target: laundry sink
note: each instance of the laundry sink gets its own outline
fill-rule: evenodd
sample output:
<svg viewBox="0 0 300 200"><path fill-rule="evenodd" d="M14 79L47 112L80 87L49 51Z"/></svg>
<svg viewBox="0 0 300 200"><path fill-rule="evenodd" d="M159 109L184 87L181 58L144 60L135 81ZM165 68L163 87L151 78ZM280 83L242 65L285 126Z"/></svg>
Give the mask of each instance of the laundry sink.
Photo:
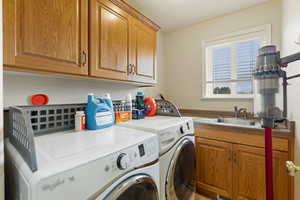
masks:
<svg viewBox="0 0 300 200"><path fill-rule="evenodd" d="M243 126L260 126L260 123L258 121L252 120L243 119L237 118L225 118L219 117L217 120L218 123L233 124Z"/></svg>
<svg viewBox="0 0 300 200"><path fill-rule="evenodd" d="M223 125L239 127L254 128L261 128L261 126L260 122L256 120L252 120L236 118L226 118L222 117L214 118L196 117L193 118L194 122L219 125Z"/></svg>

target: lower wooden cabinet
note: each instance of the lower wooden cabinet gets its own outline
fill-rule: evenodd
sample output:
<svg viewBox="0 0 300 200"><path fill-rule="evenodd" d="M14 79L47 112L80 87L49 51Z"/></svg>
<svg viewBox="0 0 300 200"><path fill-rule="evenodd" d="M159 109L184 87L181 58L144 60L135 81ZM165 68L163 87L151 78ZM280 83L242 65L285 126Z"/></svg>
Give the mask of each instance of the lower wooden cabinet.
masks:
<svg viewBox="0 0 300 200"><path fill-rule="evenodd" d="M266 195L265 190L265 156L264 149L262 148L251 147L243 145L233 145L234 150L233 153L233 165L234 177L233 175L234 190L233 199L240 200L264 200ZM273 151L273 168L274 194L275 200L292 199L289 195L289 190L290 186L289 177L285 167L285 163L288 159L288 153L285 152Z"/></svg>
<svg viewBox="0 0 300 200"><path fill-rule="evenodd" d="M198 189L208 191L235 200L265 200L265 181L264 148L262 148L209 139L199 137L196 138L197 164L197 185ZM286 171L285 162L289 159L288 152L273 151L273 157L274 191L275 200L288 200L292 199L291 194L291 179Z"/></svg>
<svg viewBox="0 0 300 200"><path fill-rule="evenodd" d="M196 138L196 151L197 173L198 187L215 193L223 196L232 197L232 174L233 170L232 165L232 145L225 142L221 142L199 138Z"/></svg>

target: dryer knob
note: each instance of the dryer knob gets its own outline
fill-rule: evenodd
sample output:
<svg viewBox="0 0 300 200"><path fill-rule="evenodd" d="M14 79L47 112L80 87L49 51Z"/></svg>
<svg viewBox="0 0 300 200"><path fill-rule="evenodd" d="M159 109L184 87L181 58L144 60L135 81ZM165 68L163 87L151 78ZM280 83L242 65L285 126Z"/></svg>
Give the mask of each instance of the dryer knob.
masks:
<svg viewBox="0 0 300 200"><path fill-rule="evenodd" d="M186 124L187 125L187 129L190 130L190 125L188 121Z"/></svg>
<svg viewBox="0 0 300 200"><path fill-rule="evenodd" d="M183 134L184 134L184 127L182 125L180 128L180 133Z"/></svg>
<svg viewBox="0 0 300 200"><path fill-rule="evenodd" d="M128 168L129 164L129 158L127 154L123 153L121 154L120 154L117 160L117 165L120 170L126 170Z"/></svg>

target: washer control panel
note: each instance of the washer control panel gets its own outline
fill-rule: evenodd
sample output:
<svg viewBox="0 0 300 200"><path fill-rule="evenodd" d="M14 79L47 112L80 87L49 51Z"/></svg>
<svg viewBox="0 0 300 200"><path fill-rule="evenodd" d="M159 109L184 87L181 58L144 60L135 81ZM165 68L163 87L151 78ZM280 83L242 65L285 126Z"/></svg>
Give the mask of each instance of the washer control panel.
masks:
<svg viewBox="0 0 300 200"><path fill-rule="evenodd" d="M133 146L129 148L119 152L115 153L114 154L110 156L110 162L108 162L105 171L117 171L119 170L124 171L129 170L133 168L138 167L158 159L159 155L159 145L157 136L155 136L156 140L148 140L142 143Z"/></svg>
<svg viewBox="0 0 300 200"><path fill-rule="evenodd" d="M65 199L86 199L86 194L92 194L100 188L105 187L105 185L116 178L121 176L127 172L141 166L159 159L159 141L157 135L154 134L139 143L133 144L122 150L107 155L103 157L99 157L99 159L93 160L87 163L62 172L57 173L45 178L41 177L37 183L37 196L31 200L38 200L42 199L45 200L60 199L63 191L73 191L75 183L78 188L85 188L85 192L74 192L66 193ZM39 173L35 173L35 178L39 177ZM86 187L86 183L89 183L89 187Z"/></svg>

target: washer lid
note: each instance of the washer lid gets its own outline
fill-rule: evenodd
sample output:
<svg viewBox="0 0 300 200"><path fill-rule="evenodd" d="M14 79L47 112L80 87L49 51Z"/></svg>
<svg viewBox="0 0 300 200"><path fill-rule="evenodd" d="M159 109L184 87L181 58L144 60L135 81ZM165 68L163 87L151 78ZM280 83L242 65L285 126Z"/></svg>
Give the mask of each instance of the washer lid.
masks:
<svg viewBox="0 0 300 200"><path fill-rule="evenodd" d="M37 156L38 166L39 169L47 168L51 165L62 165L66 163L85 163L91 160L97 159L137 144L149 139L153 138L153 140L158 139L155 135L147 132L121 127L114 126L112 127L95 131L84 131L78 132L72 131L68 131L36 137L35 140Z"/></svg>

